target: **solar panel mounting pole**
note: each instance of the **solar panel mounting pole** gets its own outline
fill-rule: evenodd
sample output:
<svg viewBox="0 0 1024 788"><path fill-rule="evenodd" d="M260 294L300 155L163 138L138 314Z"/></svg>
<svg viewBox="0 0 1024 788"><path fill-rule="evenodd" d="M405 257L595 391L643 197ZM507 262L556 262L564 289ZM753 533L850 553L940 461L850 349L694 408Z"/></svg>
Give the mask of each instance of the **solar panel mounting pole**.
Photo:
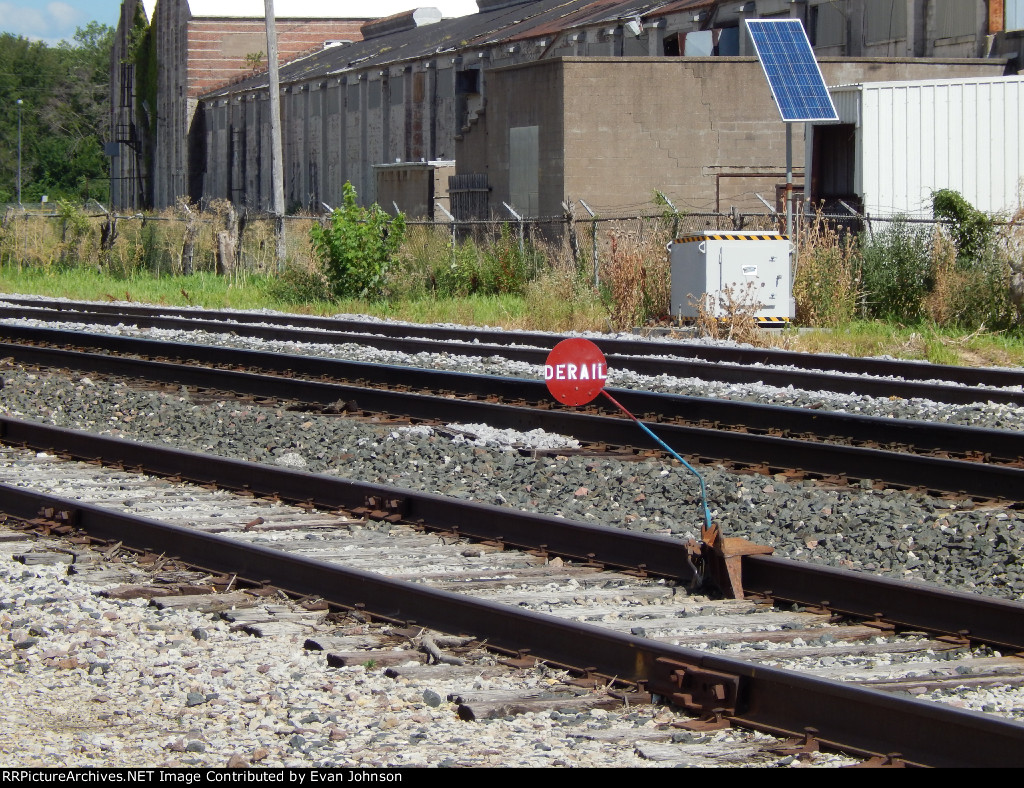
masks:
<svg viewBox="0 0 1024 788"><path fill-rule="evenodd" d="M786 122L786 192L785 196L786 202L786 232L788 237L792 240L793 236L793 181L792 146L792 123Z"/></svg>

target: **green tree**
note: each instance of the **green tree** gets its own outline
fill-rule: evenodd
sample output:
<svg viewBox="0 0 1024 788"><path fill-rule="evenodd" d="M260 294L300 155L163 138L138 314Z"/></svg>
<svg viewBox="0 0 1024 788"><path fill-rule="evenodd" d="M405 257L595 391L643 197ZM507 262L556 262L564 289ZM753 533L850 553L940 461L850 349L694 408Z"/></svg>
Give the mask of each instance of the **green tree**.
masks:
<svg viewBox="0 0 1024 788"><path fill-rule="evenodd" d="M88 198L106 200L108 167L101 142L108 135L109 99L109 60L114 30L108 26L93 22L76 31L73 42L62 42L54 47L7 34L0 34L0 107L4 108L0 122L0 135L7 144L0 145L0 200L13 200L17 190L17 100L22 99L22 201L36 201L45 193L53 200L63 199L80 202Z"/></svg>
<svg viewBox="0 0 1024 788"><path fill-rule="evenodd" d="M355 297L376 300L383 297L383 284L387 267L392 264L404 237L405 221L402 214L392 218L375 203L368 208L357 205L357 190L347 181L343 188L343 205L332 212L324 224L315 224L311 230L311 241L324 266L324 272L336 296L340 298Z"/></svg>

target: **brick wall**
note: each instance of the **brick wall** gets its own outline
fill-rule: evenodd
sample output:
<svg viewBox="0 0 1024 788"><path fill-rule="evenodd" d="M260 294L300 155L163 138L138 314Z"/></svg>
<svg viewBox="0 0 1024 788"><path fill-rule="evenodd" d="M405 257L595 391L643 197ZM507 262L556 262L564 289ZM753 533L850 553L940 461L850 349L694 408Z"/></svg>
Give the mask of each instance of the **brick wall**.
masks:
<svg viewBox="0 0 1024 788"><path fill-rule="evenodd" d="M188 95L196 96L251 73L251 67L246 61L246 55L253 53L264 53L259 70L264 71L267 66L266 52L267 46L265 24L260 20L226 19L192 19L188 26ZM321 48L327 40L361 40L360 28L364 20L280 20L276 21L280 64L287 62L300 55Z"/></svg>

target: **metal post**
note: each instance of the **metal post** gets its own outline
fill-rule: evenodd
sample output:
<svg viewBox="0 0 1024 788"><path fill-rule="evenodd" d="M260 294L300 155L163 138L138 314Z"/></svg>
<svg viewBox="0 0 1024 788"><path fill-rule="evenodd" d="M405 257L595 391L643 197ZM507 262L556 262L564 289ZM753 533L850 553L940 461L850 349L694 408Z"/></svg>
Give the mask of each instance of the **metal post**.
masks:
<svg viewBox="0 0 1024 788"><path fill-rule="evenodd" d="M596 289L599 285L599 268L597 244L597 214L586 204L584 200L580 199L579 202L590 215L592 220L592 245L593 267L593 284Z"/></svg>
<svg viewBox="0 0 1024 788"><path fill-rule="evenodd" d="M792 157L792 123L786 122L786 129L786 224L787 234L792 240L793 220L793 180Z"/></svg>
<svg viewBox="0 0 1024 788"><path fill-rule="evenodd" d="M451 261L454 265L456 254L456 226L454 217L439 201L435 201L435 206L443 213L450 223L451 241Z"/></svg>
<svg viewBox="0 0 1024 788"><path fill-rule="evenodd" d="M16 101L18 113L18 153L17 176L17 200L19 207L22 205L22 107L23 101L19 99Z"/></svg>
<svg viewBox="0 0 1024 788"><path fill-rule="evenodd" d="M513 216L517 220L519 229L518 233L519 237L519 249L521 258L525 257L524 238L524 232L523 217L518 213L507 203L503 202L503 205Z"/></svg>
<svg viewBox="0 0 1024 788"><path fill-rule="evenodd" d="M268 51L268 67L270 111L273 213L275 218L276 251L279 269L284 267L286 253L285 248L284 216L285 210L283 180L283 164L277 40L273 0L265 0L266 32Z"/></svg>

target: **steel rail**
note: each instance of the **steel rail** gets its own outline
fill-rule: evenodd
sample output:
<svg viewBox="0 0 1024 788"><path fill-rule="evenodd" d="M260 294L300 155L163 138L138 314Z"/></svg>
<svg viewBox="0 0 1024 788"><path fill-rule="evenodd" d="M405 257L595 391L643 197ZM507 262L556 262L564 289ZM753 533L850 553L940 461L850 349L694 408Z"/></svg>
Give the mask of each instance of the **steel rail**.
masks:
<svg viewBox="0 0 1024 788"><path fill-rule="evenodd" d="M30 421L0 416L0 441L88 461L101 461L198 484L215 484L220 487L295 502L307 502L325 509L352 509L368 506L395 514L410 522L422 521L475 539L498 542L523 549L542 549L551 554L628 569L641 569L655 575L690 583L695 579L685 544L681 540L655 535L639 535L612 527L587 524L556 517L478 503L400 488L345 479L334 476L281 469L276 467L54 427Z"/></svg>
<svg viewBox="0 0 1024 788"><path fill-rule="evenodd" d="M606 352L609 367L652 376L669 375L732 383L761 383L767 385L883 397L919 398L955 404L968 404L984 401L1024 406L1024 392L1002 389L847 376L805 370L747 366L726 362L713 362L680 358L667 346L662 357L651 357L649 348L640 356ZM352 343L405 353L438 352L475 356L496 356L541 366L558 337L547 337L549 347L540 349L527 347L480 343L468 333L463 341L393 337L377 334L351 334L320 330L265 326L147 315L134 315L129 318L135 326L184 330L201 330L213 333L234 333L264 340L332 344ZM111 325L124 324L124 316L115 314L60 312L62 321ZM0 318L49 319L55 314L52 310L0 307ZM596 340L599 346L615 350L603 340Z"/></svg>
<svg viewBox="0 0 1024 788"><path fill-rule="evenodd" d="M1011 461L1024 459L1024 432L895 419L821 410L623 389L610 389L632 412L682 421L732 426L780 435L817 435L879 445L900 444L922 450L993 457ZM550 394L542 381L446 371L182 343L24 327L0 326L0 339L47 343L63 348L79 345L124 354L267 371L284 375L294 374L335 381L359 381L361 385L384 385L514 401L551 402ZM19 358L34 357L38 363L65 363L74 367L87 364L55 349L33 349L0 343L0 352ZM600 411L619 416L615 408L599 400L588 412ZM556 413L561 407L551 403Z"/></svg>
<svg viewBox="0 0 1024 788"><path fill-rule="evenodd" d="M47 510L64 514L64 520L96 537L160 552L211 571L264 581L301 595L316 596L332 604L391 620L477 637L496 650L525 653L556 665L588 670L643 686L646 690L694 712L714 702L727 707L727 716L734 724L780 734L798 734L813 726L821 743L858 756L881 756L898 751L904 761L914 765L945 767L1024 767L1024 725L981 714L690 650L555 617L430 588L279 551L1 484L2 509L19 518L32 519Z"/></svg>
<svg viewBox="0 0 1024 788"><path fill-rule="evenodd" d="M655 355L689 357L717 363L756 364L787 366L809 370L828 371L925 381L940 380L971 386L1024 386L1024 371L998 368L975 368L888 359L862 358L761 348L722 347L643 339L601 337L594 340L604 352L620 355L646 356ZM164 315L192 320L229 321L354 334L376 334L389 337L419 336L438 341L476 342L491 345L530 345L549 348L567 335L470 327L464 328L379 322L336 317L320 317L301 315L270 315L262 313L132 305L119 305L77 301L47 301L4 295L0 300L36 309L142 317Z"/></svg>
<svg viewBox="0 0 1024 788"><path fill-rule="evenodd" d="M455 532L467 537L624 569L640 570L689 585L695 579L684 540L642 533L399 488L214 456L0 416L0 441L65 456L140 470L151 474L314 505L323 509L358 508L374 498L378 509L390 501L403 520ZM983 626L972 638L1024 651L1024 605L983 596L951 592L937 587L777 558L747 555L741 560L744 589L803 604L820 605L827 600L834 609L872 620L881 611L885 619L907 627L948 634Z"/></svg>
<svg viewBox="0 0 1024 788"><path fill-rule="evenodd" d="M1022 653L1024 631L1014 634L1017 627L1024 627L1024 604L977 595L955 592L921 583L887 579L883 582L873 575L796 562L770 556L749 555L742 558L742 583L747 593L819 607L835 613L871 620L876 618L903 628L940 632Z"/></svg>
<svg viewBox="0 0 1024 788"><path fill-rule="evenodd" d="M360 387L105 356L84 357L67 351L0 345L0 352L27 361L73 367L85 363L88 369L149 379L325 405L355 400L361 408L402 415L421 420L482 421L498 427L526 430L537 428L572 435L580 440L657 450L659 445L625 419L559 410L551 410ZM1024 492L1024 468L866 448L665 423L657 425L662 438L692 457L728 461L783 470L795 468L813 474L861 479L880 479L890 484L996 499L1017 500ZM987 431L993 441L1015 442L1011 433L978 430L976 447L984 444ZM529 381L493 378L488 382L514 386L521 396ZM643 400L626 391L616 391L628 405L639 406ZM890 438L900 429L892 420L879 420ZM909 431L927 437L930 425L915 425ZM285 357L290 365L296 357ZM300 360L295 367L310 363Z"/></svg>

